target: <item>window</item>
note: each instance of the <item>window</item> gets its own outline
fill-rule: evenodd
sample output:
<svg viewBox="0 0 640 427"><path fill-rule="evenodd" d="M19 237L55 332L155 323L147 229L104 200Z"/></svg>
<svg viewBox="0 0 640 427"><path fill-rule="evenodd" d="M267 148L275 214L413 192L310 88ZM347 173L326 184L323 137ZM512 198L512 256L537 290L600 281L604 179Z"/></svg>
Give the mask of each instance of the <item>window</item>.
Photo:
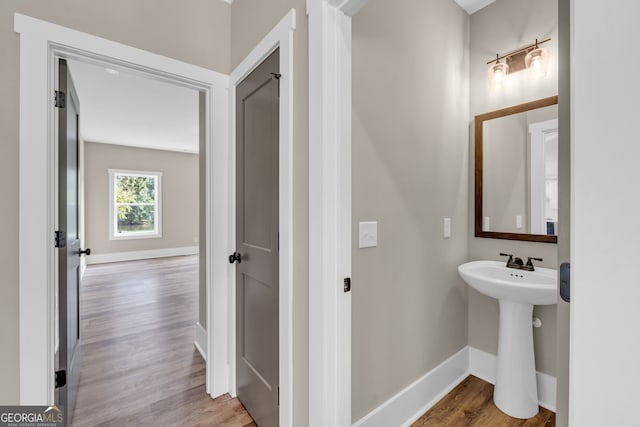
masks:
<svg viewBox="0 0 640 427"><path fill-rule="evenodd" d="M127 239L161 237L161 172L153 172L118 170L109 169L110 187L110 239Z"/></svg>

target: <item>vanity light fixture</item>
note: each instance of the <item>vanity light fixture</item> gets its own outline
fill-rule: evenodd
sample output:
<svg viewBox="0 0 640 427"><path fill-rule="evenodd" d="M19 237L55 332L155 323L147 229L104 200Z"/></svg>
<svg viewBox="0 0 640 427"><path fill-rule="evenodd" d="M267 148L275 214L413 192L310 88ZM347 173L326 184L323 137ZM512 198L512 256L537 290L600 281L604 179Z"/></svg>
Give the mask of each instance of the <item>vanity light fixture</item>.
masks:
<svg viewBox="0 0 640 427"><path fill-rule="evenodd" d="M499 91L505 86L508 74L509 74L509 66L506 62L501 64L500 59L498 53L497 55L496 63L489 68L488 73L488 78L490 87L492 91Z"/></svg>
<svg viewBox="0 0 640 427"><path fill-rule="evenodd" d="M548 68L548 53L546 49L538 46L539 44L536 38L535 48L527 53L525 59L525 63L528 73L530 79L537 79L546 76Z"/></svg>
<svg viewBox="0 0 640 427"><path fill-rule="evenodd" d="M529 79L535 79L543 77L547 74L548 66L548 53L546 49L538 46L551 40L552 39L548 38L541 41L535 40L535 43L503 55L496 54L496 59L487 62L488 65L493 64L489 67L488 74L489 83L491 90L496 91L501 89L506 83L508 74L512 74L527 68ZM499 62L504 59L504 63Z"/></svg>

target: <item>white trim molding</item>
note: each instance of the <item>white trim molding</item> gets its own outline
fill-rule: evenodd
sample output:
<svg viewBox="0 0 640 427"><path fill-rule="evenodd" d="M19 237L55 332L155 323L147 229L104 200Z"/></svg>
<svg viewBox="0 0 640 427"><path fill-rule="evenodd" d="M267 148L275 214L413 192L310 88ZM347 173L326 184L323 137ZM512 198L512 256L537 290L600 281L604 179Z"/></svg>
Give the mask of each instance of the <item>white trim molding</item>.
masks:
<svg viewBox="0 0 640 427"><path fill-rule="evenodd" d="M138 260L158 258L199 254L199 246L191 246L189 247L184 247L166 248L146 250L132 251L117 252L98 254L94 254L94 253L86 258L86 264L89 265Z"/></svg>
<svg viewBox="0 0 640 427"><path fill-rule="evenodd" d="M53 105L53 92L56 86L54 66L57 58L74 59L106 65L126 68L150 77L193 88L206 93L207 103L206 196L206 234L207 258L207 318L210 326L207 352L211 355L212 338L227 337L226 330L219 331L217 319L225 319L220 326L226 328L227 310L218 313L213 294L226 294L228 279L228 265L224 261L229 248L227 239L228 167L227 159L228 123L228 76L200 67L20 14L15 14L14 29L20 36L20 112L19 139L20 143L19 206L20 216L19 237L19 289L20 405L48 405L54 403L54 350L55 324L54 295L56 271L55 252L52 241L56 223L56 123ZM216 377L213 366L226 364L226 356L220 360L213 355L207 365L206 390L210 394L222 388L227 392L227 378ZM216 210L212 209L212 200L216 200ZM221 381L226 387L217 387Z"/></svg>
<svg viewBox="0 0 640 427"><path fill-rule="evenodd" d="M465 347L446 360L419 379L407 387L352 425L355 427L399 426L407 427L417 420L469 375L469 347Z"/></svg>
<svg viewBox="0 0 640 427"><path fill-rule="evenodd" d="M495 384L497 368L497 356L472 347L468 347L469 351L469 373L479 378L492 384ZM554 412L556 411L556 378L547 374L537 371L536 375L539 405Z"/></svg>
<svg viewBox="0 0 640 427"><path fill-rule="evenodd" d="M279 383L280 391L279 424L284 427L293 427L293 112L294 62L293 35L296 28L296 11L292 8L235 69L229 77L232 88L229 99L231 123L230 127L231 137L229 143L229 164L231 188L235 188L235 87L275 50L279 48L280 91L279 114L279 280ZM229 315L230 333L228 347L230 370L230 394L236 395L235 361L235 265L228 265L229 273ZM235 248L235 191L231 191L230 203L230 217L229 238L231 248ZM235 250L230 248L229 253Z"/></svg>
<svg viewBox="0 0 640 427"><path fill-rule="evenodd" d="M307 12L309 16L309 367L309 426L314 427L345 427L351 425L351 293L343 290L343 281L351 276L351 86L352 41L351 18L366 5L367 0L307 0Z"/></svg>
<svg viewBox="0 0 640 427"><path fill-rule="evenodd" d="M529 176L529 203L530 208L529 229L531 234L547 234L547 216L546 211L547 185L550 178L547 174L546 155L546 144L551 136L555 135L557 145L558 129L558 118L529 124L528 128L529 138L528 156ZM558 197L557 192L557 160L556 163L556 190L555 199L556 205L555 209L557 210ZM555 217L556 223L559 218ZM556 156L558 151L556 146ZM557 226L555 232L557 235Z"/></svg>
<svg viewBox="0 0 640 427"><path fill-rule="evenodd" d="M208 348L207 341L207 332L203 326L198 322L197 322L195 326L195 338L194 345L202 357L206 364L207 361L207 353L206 349Z"/></svg>
<svg viewBox="0 0 640 427"><path fill-rule="evenodd" d="M472 347L466 346L436 367L362 418L353 424L353 427L397 426L408 427L434 406L468 376L473 375L491 384L495 384L497 356L485 352ZM538 394L540 406L555 412L556 384L556 378L537 371Z"/></svg>

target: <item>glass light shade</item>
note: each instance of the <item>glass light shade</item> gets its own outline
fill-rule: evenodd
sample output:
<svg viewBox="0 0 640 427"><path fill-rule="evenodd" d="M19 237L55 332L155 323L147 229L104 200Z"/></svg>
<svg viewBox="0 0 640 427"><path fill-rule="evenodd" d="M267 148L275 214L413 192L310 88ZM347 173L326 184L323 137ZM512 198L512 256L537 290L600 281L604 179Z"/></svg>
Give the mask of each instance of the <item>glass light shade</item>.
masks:
<svg viewBox="0 0 640 427"><path fill-rule="evenodd" d="M537 48L528 53L525 58L525 64L528 71L529 79L537 79L546 76L548 69L548 54L546 49L542 48Z"/></svg>
<svg viewBox="0 0 640 427"><path fill-rule="evenodd" d="M490 89L493 91L498 91L504 87L506 83L509 70L509 66L505 63L496 63L489 68L488 73L488 78Z"/></svg>

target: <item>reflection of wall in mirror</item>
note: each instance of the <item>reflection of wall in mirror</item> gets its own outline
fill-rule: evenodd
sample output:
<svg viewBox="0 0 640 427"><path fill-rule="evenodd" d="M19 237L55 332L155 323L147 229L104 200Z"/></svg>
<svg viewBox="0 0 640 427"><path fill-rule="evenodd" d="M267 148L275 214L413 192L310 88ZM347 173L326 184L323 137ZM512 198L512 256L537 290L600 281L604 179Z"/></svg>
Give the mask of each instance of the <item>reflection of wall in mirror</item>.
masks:
<svg viewBox="0 0 640 427"><path fill-rule="evenodd" d="M553 223L552 227L557 231L557 142L556 140L555 156L548 161L555 159L555 188L553 182L553 177L549 175L549 204L545 203L546 187L545 156L540 157L540 163L536 160L534 164L542 166L538 178L532 178L531 146L529 140L529 127L534 123L546 122L557 117L557 104L546 107L485 121L483 125L483 231L540 234L547 234L546 218ZM543 195L537 199L541 203L531 203L533 192ZM546 152L542 147L540 153ZM544 210L548 205L549 211Z"/></svg>
<svg viewBox="0 0 640 427"><path fill-rule="evenodd" d="M522 114L517 114L486 121L483 125L483 217L489 217L492 231L524 233L528 233L527 198L526 188L527 150L527 129L526 116ZM522 226L517 228L518 216L522 219Z"/></svg>

